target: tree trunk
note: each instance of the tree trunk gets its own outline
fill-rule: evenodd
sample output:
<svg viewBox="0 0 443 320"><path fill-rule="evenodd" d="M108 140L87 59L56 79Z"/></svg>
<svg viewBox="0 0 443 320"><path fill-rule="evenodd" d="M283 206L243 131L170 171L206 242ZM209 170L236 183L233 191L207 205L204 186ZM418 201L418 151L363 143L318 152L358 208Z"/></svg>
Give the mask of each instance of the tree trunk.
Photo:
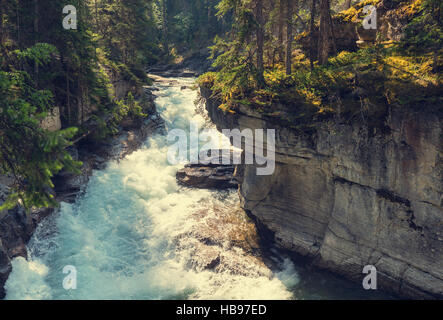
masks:
<svg viewBox="0 0 443 320"><path fill-rule="evenodd" d="M436 44L433 54L433 66L432 71L437 74L439 67L439 52L441 48L438 44L438 39L435 39L435 46ZM436 1L434 2L433 3L434 21L437 22L437 25L441 25L441 11L442 5Z"/></svg>
<svg viewBox="0 0 443 320"><path fill-rule="evenodd" d="M331 27L330 20L331 22L330 13L330 5L329 0L320 0L320 16L319 39L318 45L319 63L324 65L328 60L331 43Z"/></svg>
<svg viewBox="0 0 443 320"><path fill-rule="evenodd" d="M34 0L34 31L36 34L37 36L38 30L38 15L39 13L38 0Z"/></svg>
<svg viewBox="0 0 443 320"><path fill-rule="evenodd" d="M0 46L0 50L4 48L5 34L5 27L4 16L6 15L5 12L5 0L0 0Z"/></svg>
<svg viewBox="0 0 443 320"><path fill-rule="evenodd" d="M257 78L259 86L261 87L265 84L264 77L264 29L263 6L263 0L257 0L256 7L256 12L257 28L256 32L257 40L257 68L258 74Z"/></svg>
<svg viewBox="0 0 443 320"><path fill-rule="evenodd" d="M39 42L38 41L39 25L39 11L38 0L34 0L34 31L36 39L35 38L35 43ZM38 70L39 72L37 61L35 61L34 66L34 70L36 77L36 81L38 84Z"/></svg>
<svg viewBox="0 0 443 320"><path fill-rule="evenodd" d="M336 54L337 53L336 40L335 34L334 27L331 15L329 11L329 20L330 28L329 28L331 40L332 40L332 46L334 54Z"/></svg>
<svg viewBox="0 0 443 320"><path fill-rule="evenodd" d="M213 25L212 20L212 4L210 0L207 0L206 4L207 6L207 15L208 27L207 32L208 30L208 35L213 34L211 33L215 30L216 26Z"/></svg>
<svg viewBox="0 0 443 320"><path fill-rule="evenodd" d="M67 118L68 126L72 125L71 124L71 111L70 94L71 96L70 89L69 70L69 63L70 62L66 61L66 92L67 104L66 102L67 108ZM64 60L62 57L62 61Z"/></svg>
<svg viewBox="0 0 443 320"><path fill-rule="evenodd" d="M433 66L432 71L435 73L439 72L438 71L438 60L439 52L437 47L434 51L433 56Z"/></svg>
<svg viewBox="0 0 443 320"><path fill-rule="evenodd" d="M287 28L287 35L286 56L286 74L291 76L292 72L292 53L293 31L293 0L286 0L287 14L286 18Z"/></svg>
<svg viewBox="0 0 443 320"><path fill-rule="evenodd" d="M166 55L169 56L168 34L167 21L167 0L162 0L162 22L163 42L164 50Z"/></svg>
<svg viewBox="0 0 443 320"><path fill-rule="evenodd" d="M316 5L316 0L312 0L311 6L311 10L310 29L310 62L311 70L315 69L314 68L315 54L315 51L316 53L314 32L315 26Z"/></svg>
<svg viewBox="0 0 443 320"><path fill-rule="evenodd" d="M98 0L95 0L95 19L97 31L98 31L102 28L100 28L101 23L99 21L98 4Z"/></svg>
<svg viewBox="0 0 443 320"><path fill-rule="evenodd" d="M17 44L20 50L21 47L20 42L20 16L19 12L20 6L20 2L21 1L17 0L16 8L17 30Z"/></svg>
<svg viewBox="0 0 443 320"><path fill-rule="evenodd" d="M279 60L283 62L285 58L284 49L284 42L283 44L284 38L284 1L286 0L279 0L279 7L278 28L278 46Z"/></svg>
<svg viewBox="0 0 443 320"><path fill-rule="evenodd" d="M352 0L347 0L345 1L344 10L346 10L350 8L352 4Z"/></svg>

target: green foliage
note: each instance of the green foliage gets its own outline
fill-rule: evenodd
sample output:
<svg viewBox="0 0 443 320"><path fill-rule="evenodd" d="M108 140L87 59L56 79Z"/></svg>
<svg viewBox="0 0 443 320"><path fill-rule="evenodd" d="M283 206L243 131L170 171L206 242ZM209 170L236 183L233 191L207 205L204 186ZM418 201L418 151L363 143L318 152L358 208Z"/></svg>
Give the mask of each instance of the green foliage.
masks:
<svg viewBox="0 0 443 320"><path fill-rule="evenodd" d="M77 132L77 128L71 128L56 132L49 132L41 128L40 121L51 107L52 95L50 91L34 89L30 75L26 72L12 69L8 72L0 70L0 173L7 173L13 176L15 183L15 190L0 208L0 210L8 209L16 205L19 200L27 209L33 206L49 206L55 204L50 190L53 186L51 178L63 168L76 171L80 163L73 160L65 149L70 145L69 141ZM22 52L16 50L17 57L30 59L41 65L47 64L54 47L43 44L39 44Z"/></svg>
<svg viewBox="0 0 443 320"><path fill-rule="evenodd" d="M257 87L261 79L261 76L253 60L255 55L256 48L254 43L251 41L254 33L256 32L257 24L252 11L251 5L248 1L236 0L222 0L217 6L219 17L224 17L231 13L233 17L232 28L227 39L216 37L214 41L214 45L210 48L212 52L211 58L215 60L213 66L219 71L216 76L216 83L217 87L216 91L228 106L222 106L230 110L237 95L246 96Z"/></svg>
<svg viewBox="0 0 443 320"><path fill-rule="evenodd" d="M152 13L152 1L138 0L126 1L104 0L98 0L95 2L90 1L90 8L94 22L94 28L97 34L98 42L102 48L106 48L105 53L108 59L119 65L128 77L144 84L147 80L144 70L146 66L155 62L158 60L159 49L156 45L158 40L155 34L155 28L154 21L149 17Z"/></svg>
<svg viewBox="0 0 443 320"><path fill-rule="evenodd" d="M364 7L368 5L372 5L374 6L378 5L381 1L382 0L364 0L358 2L352 6L348 9L338 13L335 17L338 21L350 23L350 22L355 23L361 23L363 19L366 15L363 11Z"/></svg>
<svg viewBox="0 0 443 320"><path fill-rule="evenodd" d="M94 121L97 123L98 128L94 131L93 139L98 140L102 140L110 136L117 134L119 126L122 122L127 120L132 121L136 121L144 119L148 116L144 111L142 106L139 101L136 101L132 93L130 92L125 99L115 101L113 109L109 111L105 117L101 117L96 115L93 116Z"/></svg>
<svg viewBox="0 0 443 320"><path fill-rule="evenodd" d="M311 129L314 123L338 114L342 120L352 121L357 118L364 121L371 127L383 127L387 110L391 104L406 108L443 113L440 94L442 85L438 76L432 72L432 55L416 56L403 56L396 45L385 47L380 45L352 53L343 51L335 57L329 59L328 63L311 70L307 59L301 58L295 66L295 71L291 76L287 76L282 66L267 70L265 74L266 88L248 91L234 90L220 73L209 73L199 78L200 85L213 89L214 97L219 97L222 102L220 108L226 111L236 112L239 105L248 105L267 116L277 119L282 124L305 131Z"/></svg>
<svg viewBox="0 0 443 320"><path fill-rule="evenodd" d="M37 64L37 66L41 66L47 63L50 59L52 54L57 53L57 50L55 46L45 43L38 43L32 47L26 49L22 51L16 49L14 52L19 58L24 60L28 59Z"/></svg>
<svg viewBox="0 0 443 320"><path fill-rule="evenodd" d="M421 2L416 6L419 8L417 13L412 21L406 29L406 37L402 44L402 48L407 52L411 54L417 53L421 53L429 51L434 51L441 55L442 54L443 40L443 21L441 17L443 10L443 2L436 0L426 0Z"/></svg>
<svg viewBox="0 0 443 320"><path fill-rule="evenodd" d="M172 51L179 57L195 50L199 50L208 46L216 34L221 34L230 26L229 19L221 20L217 20L215 16L217 11L215 7L220 0L195 0L191 1L171 0L155 0L153 7L153 15L157 28L157 32L161 35L162 45L169 48L163 48L164 51L168 49L168 56ZM164 54L163 59L170 58Z"/></svg>
<svg viewBox="0 0 443 320"><path fill-rule="evenodd" d="M95 110L93 116L104 130L113 131L122 119L145 116L140 105L131 93L124 101L116 101L113 83L120 80L128 81L135 93L143 85L151 83L144 70L148 65L156 62L160 51L157 44L158 39L151 14L152 1L139 0L129 1L103 0L79 1L72 3L68 0L23 0L0 2L0 173L14 176L14 191L1 209L13 207L19 202L28 207L53 205L52 179L62 168L74 171L81 165L72 159L66 151L70 141L86 131L82 126L91 115L83 109ZM51 133L42 129L40 123L56 105L61 112L63 130ZM78 20L78 30L66 30L62 28L62 8L71 3L77 8Z"/></svg>
<svg viewBox="0 0 443 320"><path fill-rule="evenodd" d="M63 168L75 171L79 164L65 152L71 140L86 131L84 123L91 114L82 109L94 110L92 117L100 127L95 134L98 139L115 133L122 122L138 121L145 116L142 103L133 98L143 85L152 84L145 72L147 66L160 62L170 62L172 55L179 63L188 52L198 52L216 37L211 48L215 71L199 78L200 85L211 89L225 112L236 113L242 104L255 109L265 116L300 130L312 130L317 122L335 115L344 121L353 121L358 117L372 126L383 126L385 111L392 105L435 112L442 104L441 97L442 43L441 0L389 0L398 21L409 21L404 38L400 43L381 43L352 53L343 51L321 66L314 64L313 70L304 55L293 52L293 75L287 76L283 67L284 27L289 20L294 20L293 29L298 32L297 41L307 37L310 17L310 2L300 1L293 17L285 17L280 9L285 1L261 1L262 9L255 8L258 2L249 0L130 0L93 0L75 2L79 18L77 30L65 30L61 27L62 9L70 0L0 1L0 173L13 175L15 190L3 207L10 207L19 201L27 207L48 205L53 202L51 192L53 176ZM354 24L361 23L363 6L369 4L378 5L381 0L364 0L336 16L337 22ZM63 131L47 132L39 124L56 105L61 111ZM129 83L131 92L124 98L116 96L114 84L122 80ZM264 33L264 63L259 62L259 41ZM262 63L265 68L265 84L262 83ZM263 19L256 13L263 11Z"/></svg>
<svg viewBox="0 0 443 320"><path fill-rule="evenodd" d="M234 10L236 19L230 42L224 39L218 39L213 49L217 58L215 64L219 71L206 74L199 79L200 85L211 89L214 97L220 101L220 108L228 112L237 112L240 105L246 105L255 110L288 126L309 131L316 122L336 116L343 121L353 121L358 119L373 127L383 127L388 109L393 105L418 110L443 113L441 97L442 84L440 75L442 38L440 14L442 3L436 0L395 1L393 14L399 19L409 22L406 28L406 37L399 43L386 42L353 52L342 51L322 66L314 64L314 69L302 53L293 56L294 70L293 75L287 76L282 64L268 64L265 73L266 86L260 88L254 80L254 70L248 59L248 36L253 26L240 18L248 13L241 14L238 8L244 8L244 1L226 0L220 2L218 7L221 15ZM336 18L343 23L356 23L360 21L363 7L368 4L377 5L380 0L367 0L357 4L350 9L339 14Z"/></svg>

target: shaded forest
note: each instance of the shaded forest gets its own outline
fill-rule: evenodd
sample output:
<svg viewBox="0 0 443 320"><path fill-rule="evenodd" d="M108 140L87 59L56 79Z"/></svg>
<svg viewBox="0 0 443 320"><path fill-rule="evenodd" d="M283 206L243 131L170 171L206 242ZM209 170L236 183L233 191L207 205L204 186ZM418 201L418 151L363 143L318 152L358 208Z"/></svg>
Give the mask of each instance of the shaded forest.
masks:
<svg viewBox="0 0 443 320"><path fill-rule="evenodd" d="M116 132L119 123L126 117L144 117L143 111L137 98L142 86L152 84L145 71L148 67L160 62L167 63L177 60L179 53L207 46L217 31L224 23L216 18L215 1L190 1L104 0L84 1L52 0L1 0L0 8L0 173L13 175L15 192L2 207L5 208L15 206L19 200L25 207L53 205L52 179L62 168L77 171L81 164L73 160L66 148L88 133L92 122L96 139L103 138ZM77 11L77 29L67 30L63 28L62 21L67 15L62 12L65 5L73 5ZM55 107L60 111L61 127L56 130L47 130L41 126L42 121L53 112ZM118 87L118 83L124 83L123 97Z"/></svg>
<svg viewBox="0 0 443 320"><path fill-rule="evenodd" d="M145 71L154 65L177 64L210 46L213 70L201 76L199 84L209 88L220 101L220 108L227 112L236 113L240 105L249 106L280 122L304 132L315 130L315 122L337 117L342 121L362 119L375 130L383 129L383 118L389 106L396 105L428 112L441 112L442 26L441 16L442 2L438 0L255 0L128 0L12 0L0 0L0 173L14 177L14 192L1 208L6 210L20 202L26 207L53 205L53 177L64 168L75 172L80 166L66 149L94 129L94 140L116 133L120 122L127 118L144 118L142 87L152 84ZM62 26L65 5L73 5L77 10L77 29L65 30ZM364 29L367 13L364 9L368 4L377 9L377 29ZM59 128L49 130L40 124L57 109L61 119ZM124 83L126 90L119 90L118 83Z"/></svg>

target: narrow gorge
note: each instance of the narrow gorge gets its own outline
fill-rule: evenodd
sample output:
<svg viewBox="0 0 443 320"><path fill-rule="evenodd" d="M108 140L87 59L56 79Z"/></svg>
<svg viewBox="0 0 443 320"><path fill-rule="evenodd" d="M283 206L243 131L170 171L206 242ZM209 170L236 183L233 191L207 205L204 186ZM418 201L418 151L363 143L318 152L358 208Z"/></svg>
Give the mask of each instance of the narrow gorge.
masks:
<svg viewBox="0 0 443 320"><path fill-rule="evenodd" d="M365 292L361 287L324 272L309 268L301 262L291 261L290 257L268 242L263 243L254 223L241 208L236 190L213 190L196 189L180 186L176 180L176 173L184 164L170 165L166 157L169 146L165 133L173 127L188 130L190 121L198 122L202 129L213 126L207 122L207 115L196 111L197 92L188 88L195 80L179 78L157 78L159 82L154 86L158 113L164 120L164 129L150 134L139 150L134 150L123 158L116 158L95 169L89 182L83 186L84 191L71 203L64 202L60 209L40 222L28 245L27 259L16 257L12 262L12 271L5 285L7 299L221 299L344 299L391 298L381 293ZM76 266L78 274L78 290L66 291L62 284L65 275L61 272L66 265ZM211 148L230 148L229 140L220 134L210 140L216 142ZM152 123L153 119L147 119L146 124Z"/></svg>
<svg viewBox="0 0 443 320"><path fill-rule="evenodd" d="M258 129L264 128L276 130L276 170L272 176L257 176L255 165L246 165L241 168L244 177L239 192L243 209L248 211L273 233L275 241L283 248L312 259L314 264L343 275L355 281L361 281L363 266L374 265L378 270L380 287L402 297L443 298L443 144L442 119L432 114L392 110L387 119L387 132L372 132L364 122L349 124L332 121L322 124L314 134L303 134L296 130L276 124L275 120L242 105L235 115L225 113L218 108L221 102L213 98L210 90L203 86L202 91L210 117L219 128Z"/></svg>
<svg viewBox="0 0 443 320"><path fill-rule="evenodd" d="M214 316L244 312L242 300L443 300L443 25L441 0L84 0L0 0L0 300L170 300L165 314L183 315L210 310L208 300L239 300L224 308L211 306ZM274 311L299 312L293 301L281 304L265 301L250 308L271 319Z"/></svg>

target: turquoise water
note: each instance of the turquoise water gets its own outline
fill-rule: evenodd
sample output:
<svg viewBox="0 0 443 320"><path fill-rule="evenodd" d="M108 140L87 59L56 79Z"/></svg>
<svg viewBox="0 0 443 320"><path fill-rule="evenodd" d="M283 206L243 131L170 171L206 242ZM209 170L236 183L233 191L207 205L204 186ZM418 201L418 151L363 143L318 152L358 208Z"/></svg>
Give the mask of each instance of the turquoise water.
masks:
<svg viewBox="0 0 443 320"><path fill-rule="evenodd" d="M188 269L186 262L191 254L188 250L177 251L175 239L192 227L188 216L198 210L207 210L210 215L210 207L238 201L236 192L227 193L221 199L216 191L182 189L176 184L175 173L183 164L169 165L166 155L170 144L165 136L158 135L149 139L143 148L119 162L110 162L105 170L95 172L88 185L85 194L74 205L62 203L60 212L42 223L29 244L30 257L29 262L20 257L13 261L13 271L6 285L7 299L159 299L182 298L290 298L291 294L282 281L275 277L252 277L233 275L229 272L195 271ZM179 128L189 131L190 121L204 125L205 119L195 111L196 90L180 90L180 86L160 86L156 103L168 129ZM68 291L63 288L63 267L71 265L77 269L77 289Z"/></svg>
<svg viewBox="0 0 443 320"><path fill-rule="evenodd" d="M324 274L308 272L304 269L293 265L288 259L278 260L279 270L271 270L265 266L249 266L241 272L234 272L228 268L216 271L191 269L188 262L193 254L192 228L195 221L190 217L198 210L203 211L210 217L215 207L231 208L238 205L238 193L188 189L177 186L175 175L182 164L172 165L167 161L167 152L170 145L165 136L157 135L147 140L144 147L119 162L111 161L105 170L94 173L83 196L74 204L63 203L59 212L45 220L38 228L29 245L29 259L18 258L13 261L13 270L6 284L7 299L307 299L367 297L353 286ZM168 130L179 128L188 131L190 121L204 126L206 120L195 112L196 91L179 89L183 84L191 85L191 80L177 79L180 83L175 85L159 84L156 103ZM63 271L64 266L74 266L77 271L77 290L67 290L63 289L63 281L66 276ZM233 259L231 265L248 266L247 255L240 252L233 256L226 252L225 259ZM220 135L220 142L228 144Z"/></svg>

